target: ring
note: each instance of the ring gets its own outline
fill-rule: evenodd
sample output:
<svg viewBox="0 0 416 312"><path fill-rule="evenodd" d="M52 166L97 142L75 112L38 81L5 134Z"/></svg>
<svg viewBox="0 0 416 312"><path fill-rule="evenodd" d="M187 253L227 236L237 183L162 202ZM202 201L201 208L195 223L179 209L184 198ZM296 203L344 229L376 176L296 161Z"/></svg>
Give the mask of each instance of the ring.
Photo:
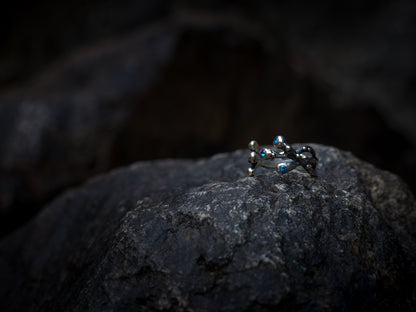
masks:
<svg viewBox="0 0 416 312"><path fill-rule="evenodd" d="M256 140L251 140L248 146L250 150L250 152L248 160L251 166L248 170L248 176L254 176L256 167L260 166L266 168L273 168L280 174L284 174L294 169L299 166L301 166L313 177L317 177L315 170L318 160L312 147L308 146L303 146L295 150L288 144L286 142L283 136L276 136L273 141L273 145L260 147Z"/></svg>

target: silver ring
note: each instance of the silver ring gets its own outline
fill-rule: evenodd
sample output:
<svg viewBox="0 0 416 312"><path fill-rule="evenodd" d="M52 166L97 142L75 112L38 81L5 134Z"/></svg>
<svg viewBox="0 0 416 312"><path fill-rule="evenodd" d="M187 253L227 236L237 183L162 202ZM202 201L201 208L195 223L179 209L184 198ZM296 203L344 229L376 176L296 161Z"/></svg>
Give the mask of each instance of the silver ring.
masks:
<svg viewBox="0 0 416 312"><path fill-rule="evenodd" d="M261 146L254 140L250 142L248 146L250 150L250 152L248 160L251 166L248 170L249 176L254 176L256 167L260 166L266 168L273 168L280 174L284 174L294 169L299 166L302 166L312 177L316 177L316 173L315 171L318 160L312 147L308 146L303 146L295 150L288 144L286 142L283 136L276 136L273 141L273 145L269 146Z"/></svg>

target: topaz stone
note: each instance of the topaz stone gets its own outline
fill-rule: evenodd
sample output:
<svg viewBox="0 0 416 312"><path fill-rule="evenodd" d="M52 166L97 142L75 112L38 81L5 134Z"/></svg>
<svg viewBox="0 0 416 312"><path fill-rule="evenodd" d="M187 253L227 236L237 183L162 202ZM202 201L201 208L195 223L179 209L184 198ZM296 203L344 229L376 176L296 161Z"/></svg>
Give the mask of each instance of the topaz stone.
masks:
<svg viewBox="0 0 416 312"><path fill-rule="evenodd" d="M273 141L273 144L277 144L278 142L278 137L276 136Z"/></svg>
<svg viewBox="0 0 416 312"><path fill-rule="evenodd" d="M262 157L263 159L266 155L266 152L263 148L260 152L261 159Z"/></svg>
<svg viewBox="0 0 416 312"><path fill-rule="evenodd" d="M286 173L287 171L287 166L285 165L281 165L279 169L281 173Z"/></svg>

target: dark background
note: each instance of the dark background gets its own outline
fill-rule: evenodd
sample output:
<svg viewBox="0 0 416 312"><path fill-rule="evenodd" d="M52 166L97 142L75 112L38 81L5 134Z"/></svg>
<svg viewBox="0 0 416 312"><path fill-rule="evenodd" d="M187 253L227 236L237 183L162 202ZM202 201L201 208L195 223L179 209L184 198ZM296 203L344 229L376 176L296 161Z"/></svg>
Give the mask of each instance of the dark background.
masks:
<svg viewBox="0 0 416 312"><path fill-rule="evenodd" d="M416 116L415 97L416 7L413 1L174 1L25 1L2 3L0 15L0 188L1 236L26 221L55 196L95 175L136 161L160 158L194 158L245 148L253 137L263 144L269 144L275 135L284 135L288 142L312 142L330 145L347 150L383 169L390 170L400 176L416 191Z"/></svg>

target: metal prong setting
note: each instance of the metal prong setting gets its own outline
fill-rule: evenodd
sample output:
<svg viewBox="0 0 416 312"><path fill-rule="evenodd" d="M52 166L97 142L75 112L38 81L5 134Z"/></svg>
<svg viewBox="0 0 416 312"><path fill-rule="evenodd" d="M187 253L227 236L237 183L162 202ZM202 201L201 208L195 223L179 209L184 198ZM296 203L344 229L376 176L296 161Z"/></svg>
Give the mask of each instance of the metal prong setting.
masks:
<svg viewBox="0 0 416 312"><path fill-rule="evenodd" d="M273 146L264 146L260 147L256 141L250 141L249 146L250 152L248 160L251 165L248 171L248 176L254 176L256 167L275 168L279 174L284 174L294 169L299 166L302 166L311 176L316 177L315 169L318 161L315 152L311 146L303 146L295 151L286 141L283 136L276 136L273 141ZM304 154L306 153L311 155Z"/></svg>

